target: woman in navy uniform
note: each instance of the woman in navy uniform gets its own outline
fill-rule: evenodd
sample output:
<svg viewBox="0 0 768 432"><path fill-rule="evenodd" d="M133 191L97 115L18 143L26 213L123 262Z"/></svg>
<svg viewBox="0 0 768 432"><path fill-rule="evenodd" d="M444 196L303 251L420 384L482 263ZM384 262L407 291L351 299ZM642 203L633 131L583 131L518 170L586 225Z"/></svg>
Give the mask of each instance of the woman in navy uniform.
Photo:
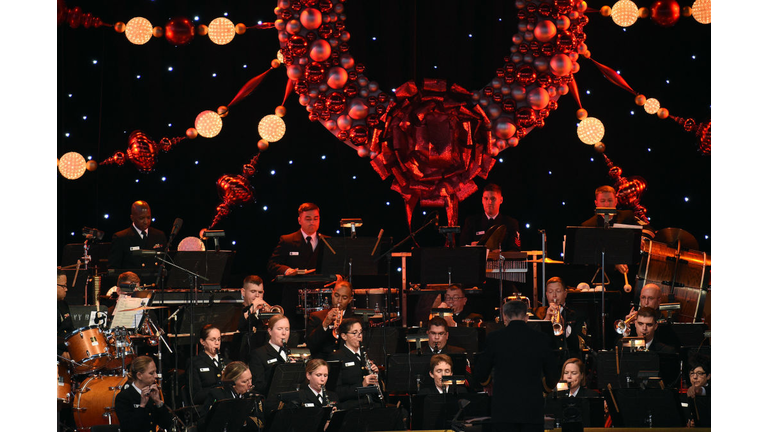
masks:
<svg viewBox="0 0 768 432"><path fill-rule="evenodd" d="M204 403L211 389L221 385L222 379L222 371L229 362L229 360L223 357L220 352L221 340L221 334L220 330L211 324L204 325L199 333L199 340L200 344L203 348L203 352L192 358L191 365L188 369L191 379L191 391L194 404L198 405Z"/></svg>
<svg viewBox="0 0 768 432"><path fill-rule="evenodd" d="M328 365L326 361L322 359L312 359L307 363L305 368L306 374L307 384L302 387L300 391L300 397L302 406L307 407L335 406L339 401L337 393L325 390L325 386L328 379Z"/></svg>
<svg viewBox="0 0 768 432"><path fill-rule="evenodd" d="M378 385L378 369L375 364L371 364L372 373L368 373L361 348L363 336L363 330L360 321L356 318L348 318L341 321L338 332L342 346L330 356L328 360L339 360L341 369L336 388L342 409L350 409L359 406L356 388Z"/></svg>
<svg viewBox="0 0 768 432"><path fill-rule="evenodd" d="M269 336L268 342L264 345L256 349L251 352L249 365L253 378L253 383L256 391L267 397L275 369L280 364L296 361L288 357L287 341L290 335L290 322L286 316L278 314L270 318L267 331ZM268 413L277 408L277 400L267 399L265 403L265 412Z"/></svg>
<svg viewBox="0 0 768 432"><path fill-rule="evenodd" d="M160 391L156 382L157 376L157 370L153 358L146 356L140 356L131 363L128 382L115 398L115 410L120 426L120 430L124 432L142 432L155 431L157 426L166 429L171 429L173 420L170 409L164 405Z"/></svg>

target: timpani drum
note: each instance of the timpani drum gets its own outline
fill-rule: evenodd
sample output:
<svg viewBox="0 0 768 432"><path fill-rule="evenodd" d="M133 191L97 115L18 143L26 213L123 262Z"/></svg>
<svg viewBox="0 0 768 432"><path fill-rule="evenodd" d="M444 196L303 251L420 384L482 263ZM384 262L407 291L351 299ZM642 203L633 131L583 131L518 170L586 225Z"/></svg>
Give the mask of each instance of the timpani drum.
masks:
<svg viewBox="0 0 768 432"><path fill-rule="evenodd" d="M73 406L74 417L78 432L90 431L92 426L100 425L119 424L115 411L115 398L127 382L128 377L120 376L107 376L98 375L88 377L80 386L75 395Z"/></svg>
<svg viewBox="0 0 768 432"><path fill-rule="evenodd" d="M95 326L84 327L74 330L65 337L65 344L72 360L76 363L74 367L74 373L85 373L97 371L105 367L110 358L107 345L106 340L102 331L99 327Z"/></svg>

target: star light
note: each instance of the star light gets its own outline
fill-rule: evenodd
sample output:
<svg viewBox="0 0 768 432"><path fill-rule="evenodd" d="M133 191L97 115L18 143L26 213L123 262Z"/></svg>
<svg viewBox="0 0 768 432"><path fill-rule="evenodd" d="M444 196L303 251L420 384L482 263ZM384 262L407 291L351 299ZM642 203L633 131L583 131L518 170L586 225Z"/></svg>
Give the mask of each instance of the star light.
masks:
<svg viewBox="0 0 768 432"><path fill-rule="evenodd" d="M526 223L525 227L528 228L530 228L530 223Z"/></svg>
<svg viewBox="0 0 768 432"><path fill-rule="evenodd" d="M268 210L268 206L264 205L266 206L263 206L263 210L266 211Z"/></svg>
<svg viewBox="0 0 768 432"><path fill-rule="evenodd" d="M104 219L109 219L109 214L104 214Z"/></svg>

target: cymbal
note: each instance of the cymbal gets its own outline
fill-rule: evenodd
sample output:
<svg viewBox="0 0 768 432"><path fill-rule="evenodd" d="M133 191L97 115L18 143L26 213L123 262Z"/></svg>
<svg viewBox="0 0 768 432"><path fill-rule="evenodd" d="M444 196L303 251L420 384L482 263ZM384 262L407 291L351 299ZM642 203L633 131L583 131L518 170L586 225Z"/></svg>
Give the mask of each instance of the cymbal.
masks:
<svg viewBox="0 0 768 432"><path fill-rule="evenodd" d="M548 258L546 258L545 263L559 264L563 264L563 261L559 261ZM541 263L541 259L535 259L531 260L526 260L526 262L537 263Z"/></svg>
<svg viewBox="0 0 768 432"><path fill-rule="evenodd" d="M142 307L128 309L124 309L121 311L132 311L147 310L158 309L169 308L169 306L146 306Z"/></svg>
<svg viewBox="0 0 768 432"><path fill-rule="evenodd" d="M671 248L677 248L679 241L681 247L690 250L698 250L699 246L697 241L693 235L684 230L677 228L664 228L664 229L657 231L653 240L664 243Z"/></svg>

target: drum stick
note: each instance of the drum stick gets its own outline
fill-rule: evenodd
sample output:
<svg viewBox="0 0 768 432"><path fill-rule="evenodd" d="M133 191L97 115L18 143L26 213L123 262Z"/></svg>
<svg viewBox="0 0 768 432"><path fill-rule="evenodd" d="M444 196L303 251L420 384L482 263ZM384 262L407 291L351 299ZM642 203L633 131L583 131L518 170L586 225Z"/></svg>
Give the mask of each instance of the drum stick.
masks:
<svg viewBox="0 0 768 432"><path fill-rule="evenodd" d="M632 287L628 282L627 273L623 273L624 278L625 280L624 291L628 293L632 291Z"/></svg>
<svg viewBox="0 0 768 432"><path fill-rule="evenodd" d="M375 252L376 251L382 237L384 229L380 229L380 231L378 235L377 240L373 249L371 253L371 256L374 256Z"/></svg>

